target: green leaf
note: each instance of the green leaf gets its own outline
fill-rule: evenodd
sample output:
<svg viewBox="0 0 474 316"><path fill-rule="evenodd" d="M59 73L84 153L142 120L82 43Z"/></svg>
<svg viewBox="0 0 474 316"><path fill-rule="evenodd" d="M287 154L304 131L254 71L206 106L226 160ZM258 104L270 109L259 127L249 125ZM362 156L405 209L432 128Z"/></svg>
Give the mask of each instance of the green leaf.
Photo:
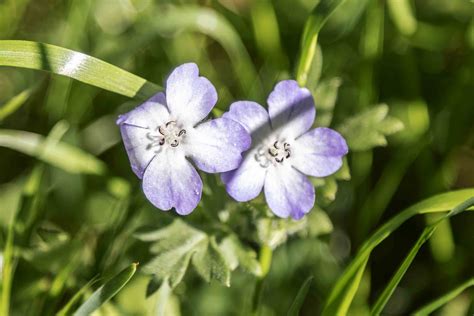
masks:
<svg viewBox="0 0 474 316"><path fill-rule="evenodd" d="M374 107L346 120L337 130L345 137L350 149L353 151L364 151L379 146L387 146L387 141L385 136L391 135L403 129L403 125L401 121L395 118L388 116L388 106L385 104L380 104Z"/></svg>
<svg viewBox="0 0 474 316"><path fill-rule="evenodd" d="M97 275L90 280L78 291L75 294L64 306L57 314L57 316L64 316L71 315L72 313L72 309L74 305L78 303L81 298L89 289L92 286L97 282L99 281L99 279Z"/></svg>
<svg viewBox="0 0 474 316"><path fill-rule="evenodd" d="M353 282L357 275L362 275L363 271L373 249L389 236L395 230L408 219L418 214L442 212L453 209L462 202L474 196L474 188L448 192L434 196L416 204L401 212L382 226L368 239L364 243L358 251L356 255L339 278L327 298L323 312L323 315L335 315L342 310L349 308L351 302L354 294L350 291L351 287L357 290L359 282ZM450 216L454 215L451 212Z"/></svg>
<svg viewBox="0 0 474 316"><path fill-rule="evenodd" d="M219 246L220 249L226 260L227 264L232 271L236 269L239 265L240 266L257 277L262 275L261 267L257 259L256 253L252 249L245 247L235 235L230 235L223 239Z"/></svg>
<svg viewBox="0 0 474 316"><path fill-rule="evenodd" d="M201 249L193 256L192 261L193 265L197 271L205 281L210 282L212 278L220 282L224 285L230 287L230 270L224 257L217 245L214 238L212 236L206 246L206 247Z"/></svg>
<svg viewBox="0 0 474 316"><path fill-rule="evenodd" d="M6 147L34 157L47 163L71 173L102 174L106 171L106 166L102 161L78 148L63 142L47 142L44 136L38 134L24 131L12 130L5 130L0 130L0 147Z"/></svg>
<svg viewBox="0 0 474 316"><path fill-rule="evenodd" d="M166 11L160 8L148 23L147 28L152 28L157 31L166 36L178 34L184 31L197 32L207 35L222 46L231 60L234 72L243 92L247 94L250 93L249 97L261 98L261 85L258 74L256 70L245 46L238 32L234 27L225 17L215 10L208 8L200 7L192 5L183 5L175 7L166 7Z"/></svg>
<svg viewBox="0 0 474 316"><path fill-rule="evenodd" d="M318 2L305 24L305 28L302 37L300 59L298 65L296 76L298 83L302 86L306 85L308 78L308 74L313 64L313 60L317 50L317 40L319 32L326 22L327 20L333 13L345 0L322 0Z"/></svg>
<svg viewBox="0 0 474 316"><path fill-rule="evenodd" d="M465 290L470 287L474 287L474 278L472 278L453 289L436 299L424 306L416 310L412 315L421 316L425 316L430 315L436 310L453 299Z"/></svg>
<svg viewBox="0 0 474 316"><path fill-rule="evenodd" d="M166 314L167 308L172 292L172 290L169 284L167 279L164 279L159 289L157 294L156 311L155 315L158 316L165 316Z"/></svg>
<svg viewBox="0 0 474 316"><path fill-rule="evenodd" d="M318 126L329 126L331 123L334 109L338 95L339 88L341 84L341 79L336 77L328 80L321 81L314 90L313 94L317 109L318 110L317 121Z"/></svg>
<svg viewBox="0 0 474 316"><path fill-rule="evenodd" d="M474 205L474 197L473 197L457 206L450 212L443 216L434 223L425 228L419 238L403 261L400 266L376 301L371 312L372 315L379 315L382 311L388 301L411 264L422 245L430 238L441 223L448 218L465 210Z"/></svg>
<svg viewBox="0 0 474 316"><path fill-rule="evenodd" d="M145 233L140 233L135 236L142 241L149 241L153 242L149 251L155 255L143 268L144 272L155 275L158 279L163 280L167 279L172 288L179 284L187 271L190 261L196 270L202 278L209 282L213 278L228 286L230 281L230 270L225 259L223 254L216 244L214 238L190 226L178 219L166 227L158 230Z"/></svg>
<svg viewBox="0 0 474 316"><path fill-rule="evenodd" d="M204 233L186 224L180 220L175 220L172 224L162 229L146 233L137 234L136 237L143 241L153 241L150 249L151 253L155 255L149 262L144 265L143 270L146 273L154 274L158 279L163 280L167 277L172 288L180 283L189 265L192 255L207 243L207 235Z"/></svg>
<svg viewBox="0 0 474 316"><path fill-rule="evenodd" d="M272 249L274 249L285 242L289 236L305 230L307 226L307 219L305 218L298 220L289 219L269 218L260 218L257 223L257 236L260 244L268 245Z"/></svg>
<svg viewBox="0 0 474 316"><path fill-rule="evenodd" d="M113 297L128 283L135 273L137 268L138 263L133 263L128 267L123 270L103 285L92 294L79 308L74 314L76 316L89 315L96 310L102 305L108 301Z"/></svg>
<svg viewBox="0 0 474 316"><path fill-rule="evenodd" d="M298 292L288 311L287 315L290 316L297 316L300 314L300 310L303 304L309 290L311 283L313 279L313 276L309 276L302 285L298 291Z"/></svg>
<svg viewBox="0 0 474 316"><path fill-rule="evenodd" d="M36 88L29 88L24 90L17 95L12 98L1 107L0 108L0 121L2 121L3 120L16 111L27 101L35 89Z"/></svg>
<svg viewBox="0 0 474 316"><path fill-rule="evenodd" d="M160 87L124 70L120 68L98 59L79 52L56 46L37 42L26 41L0 40L0 66L8 66L26 68L47 71L52 73L69 77L93 86L133 98L146 99L158 91Z"/></svg>

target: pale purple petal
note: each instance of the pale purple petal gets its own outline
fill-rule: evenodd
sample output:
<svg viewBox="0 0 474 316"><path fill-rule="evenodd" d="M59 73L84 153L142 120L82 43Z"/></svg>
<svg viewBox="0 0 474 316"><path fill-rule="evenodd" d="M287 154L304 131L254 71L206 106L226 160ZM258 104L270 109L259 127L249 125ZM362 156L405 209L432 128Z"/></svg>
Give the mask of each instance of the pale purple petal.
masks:
<svg viewBox="0 0 474 316"><path fill-rule="evenodd" d="M250 136L243 126L237 122L226 118L219 118L201 124L187 132L185 147L186 155L191 158L199 169L209 173L224 172L232 170L238 167L242 159L242 152L250 148L251 140Z"/></svg>
<svg viewBox="0 0 474 316"><path fill-rule="evenodd" d="M147 137L147 133L151 130L131 125L125 124L121 124L120 129L125 148L130 161L131 167L134 173L141 179L146 168L151 160L156 154L153 149L148 148L150 141Z"/></svg>
<svg viewBox="0 0 474 316"><path fill-rule="evenodd" d="M143 190L148 200L158 208L165 211L174 207L179 215L186 215L192 212L197 206L201 198L202 190L202 181L194 167L186 159L181 151L167 150L166 152L158 154L150 163L145 172L143 178Z"/></svg>
<svg viewBox="0 0 474 316"><path fill-rule="evenodd" d="M278 83L270 94L267 101L269 108L269 113L273 130L281 131L283 137L295 138L301 135L310 129L315 119L315 105L311 93L308 89L299 87L298 83L293 80L285 80Z"/></svg>
<svg viewBox="0 0 474 316"><path fill-rule="evenodd" d="M268 205L274 214L285 219L290 216L295 219L300 219L311 210L315 202L315 192L313 186L306 176L290 166L280 166L280 167L270 169L267 173L264 186L265 197Z"/></svg>
<svg viewBox="0 0 474 316"><path fill-rule="evenodd" d="M297 139L292 149L292 153L291 162L293 166L305 174L317 177L325 177L337 171L342 165L342 157L347 154L348 148L344 138L337 132L328 128L316 128L306 133Z"/></svg>
<svg viewBox="0 0 474 316"><path fill-rule="evenodd" d="M161 92L156 94L152 97L139 106L127 113L120 115L116 123L119 125L126 124L132 125L144 128L154 128L166 122L169 117L169 113L166 104L166 99L164 94L165 93Z"/></svg>
<svg viewBox="0 0 474 316"><path fill-rule="evenodd" d="M173 118L183 124L190 125L194 125L203 120L211 111L217 101L217 94L216 90L212 84L208 79L199 76L199 70L197 65L193 63L187 63L176 68L169 77L166 83L166 97L168 107Z"/></svg>
<svg viewBox="0 0 474 316"><path fill-rule="evenodd" d="M259 140L270 134L271 130L269 118L267 111L260 105L258 103L250 101L239 101L232 103L228 112L224 113L223 118L229 118L238 122L243 125L246 129L252 136L254 143Z"/></svg>
<svg viewBox="0 0 474 316"><path fill-rule="evenodd" d="M262 168L259 164L253 157L253 153L249 152L238 169L221 174L221 179L226 186L226 189L230 196L236 200L241 202L248 201L258 196L263 187L265 179L266 169Z"/></svg>

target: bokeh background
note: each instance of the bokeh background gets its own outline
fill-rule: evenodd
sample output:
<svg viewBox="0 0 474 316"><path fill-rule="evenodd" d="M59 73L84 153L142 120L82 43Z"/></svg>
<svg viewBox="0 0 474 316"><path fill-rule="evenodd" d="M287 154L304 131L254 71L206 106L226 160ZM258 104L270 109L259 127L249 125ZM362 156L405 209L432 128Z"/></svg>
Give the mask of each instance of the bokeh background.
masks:
<svg viewBox="0 0 474 316"><path fill-rule="evenodd" d="M314 278L302 309L302 315L317 315L334 282L356 250L375 228L408 206L439 192L474 186L474 2L466 0L347 0L330 18L320 34L316 61L308 85L314 94L317 106L316 125L337 128L348 138L351 151L341 176L316 182L318 206L313 217L315 234L286 234L276 249L263 294L264 315L285 315L303 281L311 274ZM34 212L17 215L27 234L15 243L17 261L10 306L13 315L52 315L96 274L114 274L131 262L147 259L147 247L132 236L142 226L163 227L175 216L155 210L144 198L122 146L115 118L140 102L65 78L31 70L0 67L0 129L24 131L34 134L15 134L14 146L0 138L0 225L4 245L9 223L16 212L26 183L30 187ZM295 77L304 24L318 0L211 0L207 1L111 0L8 0L0 2L0 39L21 39L48 43L87 53L161 85L174 66L193 60L218 89L219 99L214 115L220 115L234 100L249 99L263 103L277 80ZM474 275L474 217L468 212L444 222L416 258L385 310L387 315L404 315ZM250 303L255 278L242 270L233 271L231 288L201 281L191 269L173 294L168 312L186 315L242 315ZM429 215L412 218L376 249L350 311L354 315L364 315L427 223L436 219ZM149 277L140 273L98 314L107 315L150 315L157 298L144 299ZM90 163L90 170L74 169L59 152L46 160L39 150L25 154L22 142L38 142L39 135L70 144L99 158L101 164ZM216 217L228 200L217 176L206 176L205 198L199 209L185 221L205 226L209 216ZM466 291L441 310L440 315L473 315L473 294ZM256 247L252 233L242 220L232 224L250 247ZM251 222L248 210L240 214Z"/></svg>

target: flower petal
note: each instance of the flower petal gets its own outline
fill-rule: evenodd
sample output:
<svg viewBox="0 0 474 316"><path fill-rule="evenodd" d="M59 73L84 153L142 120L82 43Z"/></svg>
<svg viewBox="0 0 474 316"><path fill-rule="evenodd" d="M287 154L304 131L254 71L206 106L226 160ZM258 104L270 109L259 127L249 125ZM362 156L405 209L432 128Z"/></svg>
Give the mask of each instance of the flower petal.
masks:
<svg viewBox="0 0 474 316"><path fill-rule="evenodd" d="M248 201L258 196L263 187L265 179L266 169L262 168L253 157L254 151L250 151L245 157L239 168L222 174L221 179L226 186L226 189L230 196L236 200L241 202Z"/></svg>
<svg viewBox="0 0 474 316"><path fill-rule="evenodd" d="M166 211L174 207L179 215L186 215L192 212L196 207L201 199L202 189L202 181L194 167L186 159L181 151L171 150L167 150L161 154L158 154L150 163L143 176L143 190L148 200L158 208Z"/></svg>
<svg viewBox="0 0 474 316"><path fill-rule="evenodd" d="M132 125L144 128L154 128L166 122L169 117L169 113L166 104L166 99L164 94L165 93L161 92L156 94L152 97L139 106L127 113L119 116L119 117L116 123L119 125L126 124Z"/></svg>
<svg viewBox="0 0 474 316"><path fill-rule="evenodd" d="M288 166L280 166L268 170L265 180L264 189L266 201L273 213L280 217L285 218L289 216L295 219L300 219L311 210L315 202L315 191L313 186L306 176L305 176L295 169Z"/></svg>
<svg viewBox="0 0 474 316"><path fill-rule="evenodd" d="M217 93L215 88L208 79L199 76L199 70L196 64L192 63L187 63L175 68L167 80L166 87L166 92L167 104L171 114L177 120L184 124L195 125L207 116L217 102Z"/></svg>
<svg viewBox="0 0 474 316"><path fill-rule="evenodd" d="M299 87L298 83L293 80L285 80L279 82L269 96L267 102L269 106L269 112L273 130L280 130L284 137L295 138L301 135L310 129L315 119L315 105L311 93L308 89Z"/></svg>
<svg viewBox="0 0 474 316"><path fill-rule="evenodd" d="M325 177L337 171L342 165L342 157L348 153L348 148L345 139L337 132L328 128L316 128L304 134L296 140L294 148L292 148L292 157L291 161L293 166L305 174L317 177Z"/></svg>
<svg viewBox="0 0 474 316"><path fill-rule="evenodd" d="M219 118L200 124L195 128L190 130L186 137L185 149L186 153L195 163L198 168L206 172L212 173L229 171L238 167L242 159L241 153L250 147L251 141L250 136L243 126L233 120L225 118Z"/></svg>
<svg viewBox="0 0 474 316"><path fill-rule="evenodd" d="M150 130L146 128L143 128L132 125L125 124L121 124L120 129L125 148L130 161L131 167L134 173L141 179L145 170L149 163L156 154L155 149L153 148L147 148L151 141L147 138L147 134Z"/></svg>
<svg viewBox="0 0 474 316"><path fill-rule="evenodd" d="M223 118L229 118L242 124L251 135L254 140L254 144L257 140L261 140L270 134L271 130L269 117L267 112L262 106L255 102L249 101L239 101L232 103L228 112L224 113Z"/></svg>

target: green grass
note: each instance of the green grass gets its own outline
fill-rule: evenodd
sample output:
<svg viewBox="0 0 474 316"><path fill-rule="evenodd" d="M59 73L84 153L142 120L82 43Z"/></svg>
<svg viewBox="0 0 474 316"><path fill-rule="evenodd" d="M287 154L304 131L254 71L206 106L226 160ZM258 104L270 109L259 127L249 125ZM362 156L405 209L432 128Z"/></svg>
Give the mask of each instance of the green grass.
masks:
<svg viewBox="0 0 474 316"><path fill-rule="evenodd" d="M1 315L62 315L95 313L99 315L281 315L433 314L446 315L452 310L474 313L472 295L474 254L472 199L474 195L474 89L474 40L473 3L464 0L408 1L345 0L247 1L128 1L86 0L50 1L6 0L0 4L0 174ZM219 101L212 114L219 117L234 100L250 99L265 104L265 98L278 80L291 78L311 89L317 105L316 125L337 128L347 139L351 150L341 171L330 177L313 180L317 193L315 209L302 221L280 220L270 215L262 196L249 203L236 203L228 197L217 175L202 175L205 186L199 208L180 222L173 212L159 212L145 199L122 146L115 118L158 91L173 67L188 61L196 62L218 91Z"/></svg>

